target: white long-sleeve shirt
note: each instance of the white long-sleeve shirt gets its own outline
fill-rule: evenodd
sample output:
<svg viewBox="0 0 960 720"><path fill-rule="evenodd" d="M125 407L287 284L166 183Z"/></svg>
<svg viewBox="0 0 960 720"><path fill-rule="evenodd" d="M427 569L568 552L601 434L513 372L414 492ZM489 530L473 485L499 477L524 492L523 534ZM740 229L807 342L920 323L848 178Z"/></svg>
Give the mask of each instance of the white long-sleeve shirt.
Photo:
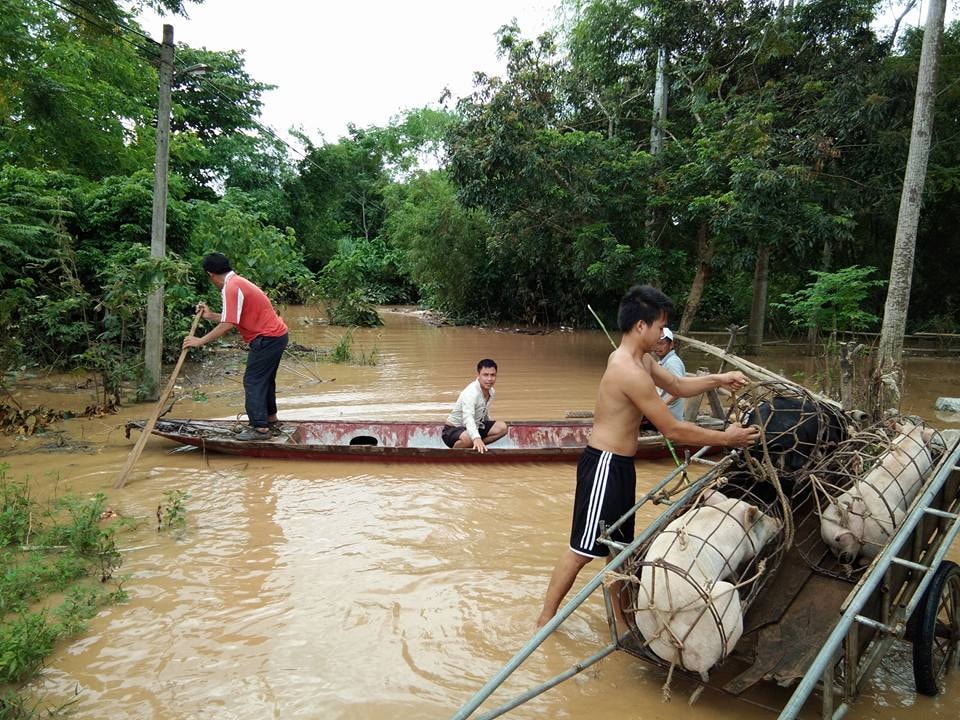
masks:
<svg viewBox="0 0 960 720"><path fill-rule="evenodd" d="M489 419L489 408L493 401L495 393L494 389L490 388L490 398L485 399L479 380L475 380L466 387L460 394L454 406L446 420L447 424L456 427L465 427L471 439L480 438L479 425Z"/></svg>

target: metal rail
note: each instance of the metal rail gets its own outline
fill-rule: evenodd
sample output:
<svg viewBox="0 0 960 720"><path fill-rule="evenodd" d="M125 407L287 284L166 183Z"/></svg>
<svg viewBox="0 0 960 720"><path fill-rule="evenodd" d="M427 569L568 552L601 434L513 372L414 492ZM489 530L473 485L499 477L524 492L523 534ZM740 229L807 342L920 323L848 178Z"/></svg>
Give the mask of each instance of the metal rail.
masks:
<svg viewBox="0 0 960 720"><path fill-rule="evenodd" d="M939 545L928 565L921 565L923 576L906 608L906 617L910 617L930 583L934 572L947 553L952 542L960 531L960 516L929 507L933 499L943 487L960 462L960 443L957 443L946 457L939 463L936 475L928 482L895 535L878 555L846 602L843 614L781 712L777 720L794 720L819 683L823 680L823 717L839 720L849 708L848 697L833 711L833 669L842 645L855 624L874 627L886 633L901 632L897 629L862 616L861 612L887 575L887 570L925 516L930 515L952 520L951 524L939 540ZM852 681L856 686L856 678L847 678L846 686Z"/></svg>
<svg viewBox="0 0 960 720"><path fill-rule="evenodd" d="M955 441L937 466L934 476L928 481L895 535L877 556L845 602L839 620L781 712L777 720L794 720L819 683L823 689L822 717L826 720L838 720L848 712L859 683L879 661L886 647L905 632L899 616L890 619L887 612L880 621L860 614L882 583L888 582L890 566L899 565L921 576L901 616L908 619L921 601L933 575L960 531L960 515L929 506L954 472L960 472L960 441ZM607 572L618 569L637 549L672 520L670 512L661 513L636 539L626 545L609 540L609 535L640 507L654 498L691 464L701 462L706 447L671 472L604 533L603 541L613 550L616 556L545 624L503 668L457 711L451 720L467 720L543 642L601 586ZM603 588L610 621L611 642L593 655L500 706L479 716L475 720L492 720L528 701L593 665L623 645L612 622L609 590ZM936 540L936 549L919 563L896 556L913 537L917 527L928 516L946 521ZM670 504L684 504L693 498L728 463L721 461ZM856 657L857 630L861 627L878 631L882 637L871 644L869 653ZM834 672L843 647L844 669L842 688L835 686Z"/></svg>
<svg viewBox="0 0 960 720"><path fill-rule="evenodd" d="M601 586L607 572L618 569L645 542L670 521L669 513L663 513L635 539L616 553L614 558L570 600L511 658L501 670L492 677L453 715L452 720L464 720L472 715L543 642ZM611 643L589 658L533 688L478 719L487 720L498 716L533 698L602 659L620 646L620 639L616 635L615 627L611 624ZM710 448L704 447L676 468L642 498L603 534L607 535L618 527L641 506L653 498L692 463L702 457ZM698 493L725 464L719 463L691 485L677 502L683 503ZM608 591L604 588L605 601L609 603Z"/></svg>

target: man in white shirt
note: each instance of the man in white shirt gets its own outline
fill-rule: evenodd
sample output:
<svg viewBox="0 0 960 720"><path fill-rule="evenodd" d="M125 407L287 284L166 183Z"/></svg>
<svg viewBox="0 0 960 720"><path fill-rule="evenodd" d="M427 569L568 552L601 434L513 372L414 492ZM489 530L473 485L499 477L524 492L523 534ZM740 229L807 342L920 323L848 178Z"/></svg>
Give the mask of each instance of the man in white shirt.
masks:
<svg viewBox="0 0 960 720"><path fill-rule="evenodd" d="M685 376L685 365L674 350L674 337L670 328L664 327L662 333L653 350L658 359L661 366L671 373L681 378ZM673 396L658 386L658 393L671 412L678 421L683 421L684 405L682 398Z"/></svg>
<svg viewBox="0 0 960 720"><path fill-rule="evenodd" d="M493 387L497 376L497 365L492 359L482 359L477 366L477 378L463 390L446 421L442 434L443 441L450 448L473 448L482 454L487 450L486 445L503 437L508 429L505 422L492 420L489 415L489 408L494 398L495 392Z"/></svg>

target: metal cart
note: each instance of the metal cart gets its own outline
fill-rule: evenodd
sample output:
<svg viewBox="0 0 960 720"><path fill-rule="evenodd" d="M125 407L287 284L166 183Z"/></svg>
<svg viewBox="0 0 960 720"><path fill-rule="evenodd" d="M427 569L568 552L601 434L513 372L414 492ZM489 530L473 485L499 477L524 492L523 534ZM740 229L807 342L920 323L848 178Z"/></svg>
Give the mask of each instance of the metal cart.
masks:
<svg viewBox="0 0 960 720"><path fill-rule="evenodd" d="M828 550L798 543L780 557L776 580L759 593L744 615L744 632L733 655L723 662L723 674L727 677L719 689L738 697L763 680L794 688L779 714L780 720L794 719L814 693L820 693L822 719L836 720L844 716L866 681L896 641L912 641L914 671L918 692L933 696L942 691L947 674L958 666L960 643L960 566L944 559L960 528L960 432L943 432L944 447L895 535L862 572L846 578L835 572L820 572L809 563L810 555ZM568 616L600 588L604 595L611 641L603 648L547 681L476 717L486 720L506 713L584 670L618 649L665 666L630 633L618 636L613 611L613 600L604 581L607 572L618 571L731 463L734 454L715 463L704 459L702 450L673 471L639 500L634 508L604 534L608 534L645 503L654 502L694 462L715 466L682 494L632 542L625 546L606 539L614 558L452 717L456 720L469 718ZM804 537L802 523L796 537ZM730 678L731 667L740 671Z"/></svg>

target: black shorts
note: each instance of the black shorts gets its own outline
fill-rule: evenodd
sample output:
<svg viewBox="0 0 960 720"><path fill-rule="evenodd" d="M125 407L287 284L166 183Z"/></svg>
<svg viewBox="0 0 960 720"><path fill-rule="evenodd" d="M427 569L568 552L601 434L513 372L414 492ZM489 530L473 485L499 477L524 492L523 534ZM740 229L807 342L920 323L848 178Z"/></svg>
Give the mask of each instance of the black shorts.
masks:
<svg viewBox="0 0 960 720"><path fill-rule="evenodd" d="M577 481L570 541L570 549L577 554L592 557L606 557L609 552L608 547L597 541L600 535L600 522L609 527L634 506L636 491L636 476L633 458L597 450L587 445L580 459L577 470ZM612 535L610 539L627 544L633 540L635 515L630 516Z"/></svg>
<svg viewBox="0 0 960 720"><path fill-rule="evenodd" d="M457 426L445 425L442 431L442 438L447 447L452 448L456 442L466 430L466 426ZM478 427L481 439L487 437L491 430L495 422L494 420L484 420Z"/></svg>

